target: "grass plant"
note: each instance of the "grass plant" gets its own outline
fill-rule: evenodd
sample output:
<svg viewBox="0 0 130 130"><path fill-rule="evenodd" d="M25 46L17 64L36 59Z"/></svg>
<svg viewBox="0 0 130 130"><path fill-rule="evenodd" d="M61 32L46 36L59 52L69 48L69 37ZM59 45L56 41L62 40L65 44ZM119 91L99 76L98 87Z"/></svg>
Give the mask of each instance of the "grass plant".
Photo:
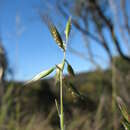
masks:
<svg viewBox="0 0 130 130"><path fill-rule="evenodd" d="M48 25L49 29L55 41L61 50L62 50L63 54L63 58L61 62L62 63L57 64L53 67L40 73L33 78L31 79L33 80L28 81L27 84L30 83L34 82L38 80L42 79L50 74L55 70L56 70L56 76L55 74L56 83L60 82L59 83L60 89L60 104L59 106L57 100L55 100L56 106L58 113L60 121L60 128L61 130L65 130L64 118L64 114L63 99L63 73L65 64L67 64L67 68L68 72L71 76L74 76L74 71L72 67L69 63L66 58L66 53L68 41L71 29L71 19L70 17L66 25L65 32L65 36L66 38L64 42L58 30L55 25L51 22L49 20Z"/></svg>

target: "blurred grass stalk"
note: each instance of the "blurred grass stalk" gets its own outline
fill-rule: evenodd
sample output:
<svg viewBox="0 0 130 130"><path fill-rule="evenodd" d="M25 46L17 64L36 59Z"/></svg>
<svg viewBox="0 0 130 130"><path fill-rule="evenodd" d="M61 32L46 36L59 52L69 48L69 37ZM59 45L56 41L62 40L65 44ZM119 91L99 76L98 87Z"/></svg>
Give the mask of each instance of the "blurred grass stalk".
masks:
<svg viewBox="0 0 130 130"><path fill-rule="evenodd" d="M116 71L115 60L113 57L112 62L112 107L113 121L113 130L117 130L118 127L117 124L118 126L117 121L117 115L116 110L117 112L116 103L116 98L117 94L116 85Z"/></svg>

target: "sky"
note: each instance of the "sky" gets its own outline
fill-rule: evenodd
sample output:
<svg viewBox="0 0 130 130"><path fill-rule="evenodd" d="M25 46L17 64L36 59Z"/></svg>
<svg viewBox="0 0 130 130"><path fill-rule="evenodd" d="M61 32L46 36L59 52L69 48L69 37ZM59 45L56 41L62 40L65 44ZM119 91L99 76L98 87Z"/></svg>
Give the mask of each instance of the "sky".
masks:
<svg viewBox="0 0 130 130"><path fill-rule="evenodd" d="M7 78L12 78L19 81L28 80L38 73L51 67L55 66L55 64L59 64L62 60L63 54L62 56L62 52L56 44L51 35L48 29L45 24L41 20L38 12L38 8L42 8L42 6L39 0L1 0L0 11L0 18L1 16L0 25L0 34L2 38L3 44L7 54L7 56L9 63L9 67L13 70L14 74L13 78L12 76ZM76 73L93 70L94 66L88 61L86 61L80 58L73 54L68 51L67 54L67 58L70 63L73 67ZM74 48L87 54L84 44L79 44L84 41L83 40L82 35L78 32L72 27L72 33L68 44L71 44ZM108 59L105 53L102 48L95 43L93 47L93 52L102 54L104 59ZM108 62L106 62L105 65L103 60L98 60L96 61L103 65L101 66L104 68L108 67ZM63 25L57 24L58 27L61 28L62 34L65 27L65 24ZM55 17L56 23L62 19L55 15L55 12L53 12Z"/></svg>

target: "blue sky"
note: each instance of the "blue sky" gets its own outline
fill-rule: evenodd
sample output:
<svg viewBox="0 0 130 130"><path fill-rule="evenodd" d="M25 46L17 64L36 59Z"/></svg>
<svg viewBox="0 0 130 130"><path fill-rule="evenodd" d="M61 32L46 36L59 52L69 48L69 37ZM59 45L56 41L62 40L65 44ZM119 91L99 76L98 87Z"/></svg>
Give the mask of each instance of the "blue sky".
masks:
<svg viewBox="0 0 130 130"><path fill-rule="evenodd" d="M0 8L0 15L1 19L0 24L0 33L2 36L3 43L6 51L9 62L9 66L13 69L14 73L14 77L12 77L16 80L27 80L31 78L36 74L43 70L47 69L59 63L62 59L62 53L61 51L55 43L48 29L45 24L41 21L39 15L37 11L37 7L41 7L40 2L40 0L12 0L14 1L8 0L2 0L2 5ZM91 65L89 61L87 62L80 58L69 52L68 51L67 56L67 57L76 72L87 71L92 70L93 68L92 63ZM69 44L72 44L73 47L79 51L84 51L87 55L84 44L79 43L83 42L82 35L74 29L72 27L72 34L71 39ZM92 49L95 54L99 54L98 53L102 55L104 59L108 59L105 53L100 46L93 42L95 44L94 45ZM109 65L107 64L109 63L103 64L105 63L101 60L97 60L104 68ZM55 16L56 21L61 20L57 15L56 18ZM62 31L65 26L57 25L62 28L61 29Z"/></svg>

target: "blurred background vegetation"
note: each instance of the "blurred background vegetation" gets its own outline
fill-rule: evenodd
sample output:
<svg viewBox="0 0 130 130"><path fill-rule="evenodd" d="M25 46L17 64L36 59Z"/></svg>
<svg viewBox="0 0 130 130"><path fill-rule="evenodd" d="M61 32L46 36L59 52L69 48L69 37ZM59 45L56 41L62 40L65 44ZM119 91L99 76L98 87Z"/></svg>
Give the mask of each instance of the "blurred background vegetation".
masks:
<svg viewBox="0 0 130 130"><path fill-rule="evenodd" d="M80 34L84 42L78 41L80 45L83 44L86 54L81 48L80 52L73 43L69 45L69 52L86 61L86 68L88 61L95 68L86 72L80 72L76 73L75 79L65 74L65 78L73 83L74 87L82 94L83 98L72 91L68 86L64 86L64 105L66 130L122 130L124 129L121 123L122 117L117 106L116 99L117 95L122 98L128 108L130 107L130 20L129 16L130 8L129 10L130 0L63 0L57 1L59 0L43 0L40 5L37 12L40 20L43 24L45 21L44 17L49 17L55 24L57 20L59 25L63 24L70 15L72 18L72 35L70 39L73 39L75 32ZM55 99L59 100L59 88L55 86L54 78L50 77L47 79L31 84L24 86L25 81L18 81L11 78L10 80L6 77L15 75L14 68L10 68L7 53L1 35L0 44L0 130L55 130L59 129L59 123L58 116L55 104ZM102 64L107 64L107 67L104 69ZM56 13L59 18L54 17ZM98 46L102 48L100 52Z"/></svg>

